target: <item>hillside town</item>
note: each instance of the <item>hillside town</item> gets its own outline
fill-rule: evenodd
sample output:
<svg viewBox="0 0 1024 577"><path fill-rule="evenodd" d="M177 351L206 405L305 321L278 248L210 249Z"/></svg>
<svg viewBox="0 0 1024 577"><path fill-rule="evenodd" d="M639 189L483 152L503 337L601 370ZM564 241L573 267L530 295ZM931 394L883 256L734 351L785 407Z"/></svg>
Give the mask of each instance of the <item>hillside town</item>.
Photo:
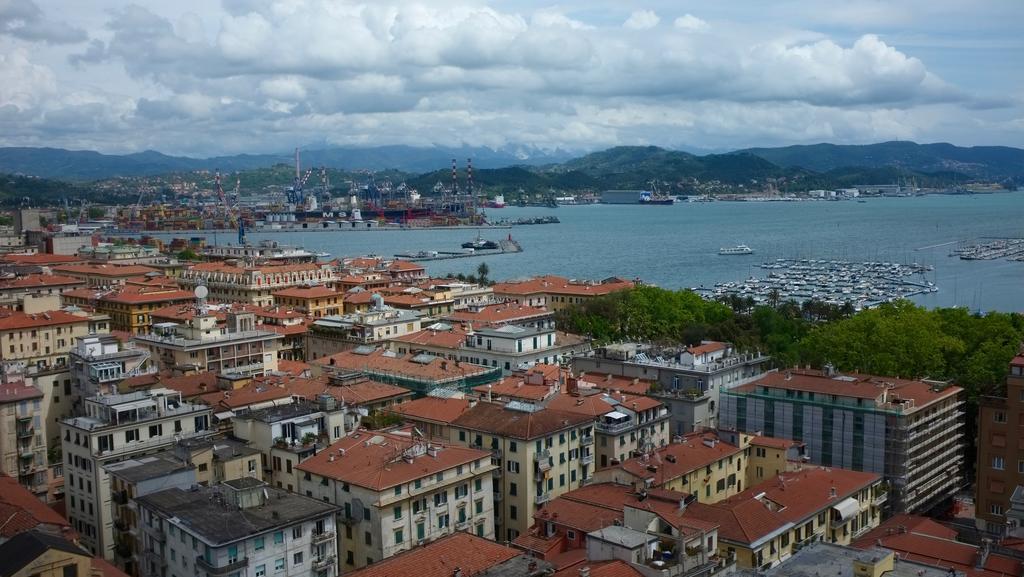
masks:
<svg viewBox="0 0 1024 577"><path fill-rule="evenodd" d="M40 225L37 211L21 209L0 248L0 575L87 575L112 577L421 576L691 577L777 575L1024 576L1024 350L1006 364L1002 396L985 396L973 410L958 382L840 371L833 365L790 367L764 352L717 340L671 343L598 341L592 335L567 332L558 314L644 284L641 278L572 279L548 274L502 281L432 277L423 263L375 256L326 257L279 244L195 247L196 260L179 259L180 244L105 244L89 233L54 232Z"/></svg>

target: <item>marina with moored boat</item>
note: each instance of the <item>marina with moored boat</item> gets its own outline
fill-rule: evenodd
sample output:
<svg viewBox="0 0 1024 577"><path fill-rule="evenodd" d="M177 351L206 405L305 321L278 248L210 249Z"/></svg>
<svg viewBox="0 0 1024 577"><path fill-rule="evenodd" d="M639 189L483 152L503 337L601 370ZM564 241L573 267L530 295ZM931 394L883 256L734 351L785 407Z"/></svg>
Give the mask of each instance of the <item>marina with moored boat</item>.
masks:
<svg viewBox="0 0 1024 577"><path fill-rule="evenodd" d="M934 268L916 263L907 265L889 262L855 262L835 260L801 259L780 259L763 263L759 267L770 272L763 278L752 276L745 281L716 283L713 288L699 287L692 289L708 299L717 299L732 296L751 299L756 304L773 304L791 300L800 303L811 300L838 305L850 304L856 310L877 306L883 303L922 294L939 291L937 287L924 276Z"/></svg>

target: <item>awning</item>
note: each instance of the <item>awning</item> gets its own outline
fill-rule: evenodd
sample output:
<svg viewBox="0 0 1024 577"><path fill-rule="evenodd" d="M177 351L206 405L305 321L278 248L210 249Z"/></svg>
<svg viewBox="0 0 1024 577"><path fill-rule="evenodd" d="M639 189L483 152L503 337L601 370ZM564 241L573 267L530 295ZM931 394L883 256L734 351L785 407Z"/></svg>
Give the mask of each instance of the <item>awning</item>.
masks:
<svg viewBox="0 0 1024 577"><path fill-rule="evenodd" d="M613 411L604 415L607 418L613 419L617 419L628 418L628 415L618 411Z"/></svg>
<svg viewBox="0 0 1024 577"><path fill-rule="evenodd" d="M859 502L855 499L851 498L847 498L842 501L833 506L833 507L840 515L844 521L850 519L858 513L860 508Z"/></svg>
<svg viewBox="0 0 1024 577"><path fill-rule="evenodd" d="M223 412L217 413L213 416L222 421L231 418L235 416L234 412L229 410Z"/></svg>

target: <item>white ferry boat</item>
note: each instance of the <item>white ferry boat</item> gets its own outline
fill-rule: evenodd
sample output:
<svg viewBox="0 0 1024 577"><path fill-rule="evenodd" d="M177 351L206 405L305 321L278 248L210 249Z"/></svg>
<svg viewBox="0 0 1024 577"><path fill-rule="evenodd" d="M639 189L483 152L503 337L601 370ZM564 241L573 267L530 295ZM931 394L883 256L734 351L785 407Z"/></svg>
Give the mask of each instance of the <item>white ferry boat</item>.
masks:
<svg viewBox="0 0 1024 577"><path fill-rule="evenodd" d="M733 247L722 247L719 251L719 255L744 255L753 254L754 250L746 245L741 244Z"/></svg>

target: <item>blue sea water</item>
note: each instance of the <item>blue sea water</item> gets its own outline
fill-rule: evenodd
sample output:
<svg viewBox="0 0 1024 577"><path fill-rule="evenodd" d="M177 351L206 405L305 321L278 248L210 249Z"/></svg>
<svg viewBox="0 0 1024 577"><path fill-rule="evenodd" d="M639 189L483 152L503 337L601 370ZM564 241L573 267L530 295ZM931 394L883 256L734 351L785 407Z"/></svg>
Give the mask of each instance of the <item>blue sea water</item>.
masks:
<svg viewBox="0 0 1024 577"><path fill-rule="evenodd" d="M1024 311L1024 262L994 261L962 261L948 255L958 241L990 237L1024 237L1024 192L981 195L869 199L865 202L683 203L672 206L606 205L488 209L488 217L498 219L557 214L561 224L521 226L484 232L485 238L496 240L510 233L523 246L524 252L426 263L430 274L473 273L480 262L486 262L495 280L551 273L573 278L598 279L613 276L636 278L668 288L695 287L768 274L755 265L776 258L813 258L931 264L935 270L928 276L941 290L913 298L924 306L966 306L973 310ZM460 250L461 243L475 238L475 230L407 230L401 231L250 233L249 241L269 238L338 256L383 255L424 250ZM719 247L746 244L757 252L748 256L719 256Z"/></svg>

